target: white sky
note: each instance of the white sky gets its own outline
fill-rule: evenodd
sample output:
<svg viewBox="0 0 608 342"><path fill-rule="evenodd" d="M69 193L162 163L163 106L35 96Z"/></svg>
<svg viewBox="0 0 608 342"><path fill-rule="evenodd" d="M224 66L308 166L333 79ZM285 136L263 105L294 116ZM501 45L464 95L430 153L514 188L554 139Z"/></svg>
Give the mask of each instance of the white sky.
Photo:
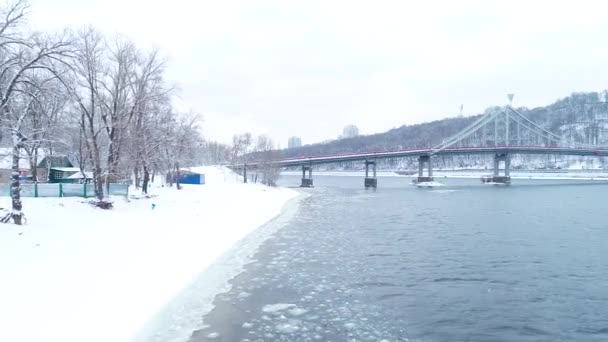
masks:
<svg viewBox="0 0 608 342"><path fill-rule="evenodd" d="M39 30L58 30L67 25L77 28L89 23L110 34L121 32L143 47L160 47L170 60L169 79L180 86L180 108L203 114L206 136L228 143L233 133L248 131L268 134L285 148L288 136L297 135L306 143L335 138L346 124L356 124L363 134L379 132L395 127L457 115L461 103L466 115L481 113L487 106L506 104L506 93L516 93L514 105L541 106L577 91L598 91L608 88L608 4L601 1L321 1L302 1L90 0L32 0L31 24Z"/></svg>

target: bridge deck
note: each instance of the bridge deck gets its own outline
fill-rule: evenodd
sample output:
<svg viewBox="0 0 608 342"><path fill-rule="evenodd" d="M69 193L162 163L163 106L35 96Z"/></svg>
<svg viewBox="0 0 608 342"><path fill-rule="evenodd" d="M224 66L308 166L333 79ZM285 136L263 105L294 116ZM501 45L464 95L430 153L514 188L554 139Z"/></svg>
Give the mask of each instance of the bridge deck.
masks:
<svg viewBox="0 0 608 342"><path fill-rule="evenodd" d="M585 156L608 156L608 149L598 148L599 149L581 148L552 147L517 146L495 146L491 147L468 147L448 148L437 151L429 148L423 149L414 149L390 151L355 153L325 156L317 156L293 158L274 161L273 164L280 167L286 167L341 162L372 160L430 155L444 156L449 155L486 154L506 153L511 154L537 154L560 155ZM247 163L247 167L255 167L261 164L260 162Z"/></svg>

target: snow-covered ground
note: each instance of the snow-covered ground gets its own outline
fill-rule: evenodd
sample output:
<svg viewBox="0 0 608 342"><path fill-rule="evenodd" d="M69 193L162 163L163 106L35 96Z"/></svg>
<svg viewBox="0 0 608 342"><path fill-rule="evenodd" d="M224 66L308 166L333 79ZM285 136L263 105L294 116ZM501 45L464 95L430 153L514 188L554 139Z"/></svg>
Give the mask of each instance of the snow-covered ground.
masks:
<svg viewBox="0 0 608 342"><path fill-rule="evenodd" d="M0 341L130 341L156 315L206 271L232 247L253 231L277 215L288 200L298 195L290 189L269 188L261 185L239 183L238 176L224 168L208 167L199 170L206 174L207 185L185 185L182 191L171 188L152 187L151 192L158 197L128 201L115 198L115 208L111 211L96 209L77 198L24 198L24 209L29 223L24 226L0 225ZM9 197L2 197L0 205L9 205Z"/></svg>
<svg viewBox="0 0 608 342"><path fill-rule="evenodd" d="M608 173L596 172L548 172L532 172L520 170L512 170L510 174L512 179L522 179L569 180L608 180ZM442 178L480 178L481 176L492 175L493 170L486 170L484 171L433 171L433 175L435 179Z"/></svg>

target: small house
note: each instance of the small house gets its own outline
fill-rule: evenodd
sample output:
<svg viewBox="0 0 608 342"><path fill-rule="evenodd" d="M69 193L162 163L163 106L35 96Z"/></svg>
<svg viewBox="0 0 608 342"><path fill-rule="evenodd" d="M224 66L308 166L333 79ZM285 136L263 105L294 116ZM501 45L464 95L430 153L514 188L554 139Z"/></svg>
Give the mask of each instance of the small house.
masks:
<svg viewBox="0 0 608 342"><path fill-rule="evenodd" d="M49 177L49 183L78 183L78 181L81 177L81 172L80 168L76 167L51 167ZM70 178L75 175L77 177Z"/></svg>
<svg viewBox="0 0 608 342"><path fill-rule="evenodd" d="M42 182L47 181L51 183L60 183L62 178L66 178L75 173L80 171L80 169L75 167L66 156L53 155L44 157L37 165L37 179Z"/></svg>
<svg viewBox="0 0 608 342"><path fill-rule="evenodd" d="M196 172L187 170L180 170L180 178L179 182L182 184L205 184L205 175L201 173Z"/></svg>

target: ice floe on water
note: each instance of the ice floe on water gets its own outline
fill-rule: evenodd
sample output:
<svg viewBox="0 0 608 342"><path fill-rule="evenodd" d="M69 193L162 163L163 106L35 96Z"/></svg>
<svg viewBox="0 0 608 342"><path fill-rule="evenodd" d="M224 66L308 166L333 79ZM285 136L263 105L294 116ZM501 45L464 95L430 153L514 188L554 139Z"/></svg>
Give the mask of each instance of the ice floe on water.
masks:
<svg viewBox="0 0 608 342"><path fill-rule="evenodd" d="M276 330L276 331L280 333L285 333L289 334L290 333L294 333L300 330L300 326L289 323L282 323L275 326Z"/></svg>
<svg viewBox="0 0 608 342"><path fill-rule="evenodd" d="M445 186L445 184L438 182L433 181L430 181L426 182L413 182L412 185L423 188L427 188L440 187Z"/></svg>
<svg viewBox="0 0 608 342"><path fill-rule="evenodd" d="M293 316L300 316L308 312L308 310L301 308L295 307L295 308L288 310L289 314Z"/></svg>
<svg viewBox="0 0 608 342"><path fill-rule="evenodd" d="M266 305L262 308L262 312L266 313L277 314L281 311L292 308L297 307L295 306L297 305L293 304L277 303L279 304L272 304Z"/></svg>
<svg viewBox="0 0 608 342"><path fill-rule="evenodd" d="M208 334L207 333L206 337L211 339L215 339L219 337L220 335L220 334L216 332L212 332Z"/></svg>
<svg viewBox="0 0 608 342"><path fill-rule="evenodd" d="M252 294L250 293L245 291L238 293L237 299L243 299L248 297Z"/></svg>
<svg viewBox="0 0 608 342"><path fill-rule="evenodd" d="M350 323L345 323L344 326L346 329L351 330L355 329L356 328L356 324L354 323L348 322Z"/></svg>

